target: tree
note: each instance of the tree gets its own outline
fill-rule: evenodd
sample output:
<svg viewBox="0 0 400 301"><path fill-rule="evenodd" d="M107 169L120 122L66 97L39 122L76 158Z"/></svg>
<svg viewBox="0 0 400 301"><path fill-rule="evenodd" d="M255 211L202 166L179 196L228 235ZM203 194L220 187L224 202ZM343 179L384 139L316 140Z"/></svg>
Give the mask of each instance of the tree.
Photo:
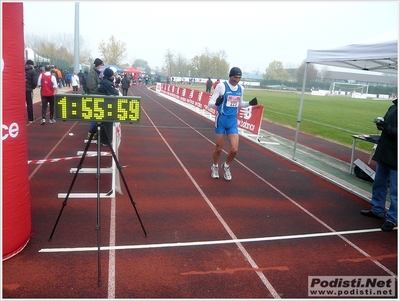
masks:
<svg viewBox="0 0 400 301"><path fill-rule="evenodd" d="M274 61L270 63L268 68L265 69L266 73L263 75L264 79L269 80L274 80L278 81L282 83L288 81L289 77L290 79L290 75L283 67L283 66L282 62L278 61Z"/></svg>
<svg viewBox="0 0 400 301"><path fill-rule="evenodd" d="M173 71L174 65L174 56L173 51L172 53L170 49L167 49L164 55L166 68L168 75L168 76L172 76L174 69Z"/></svg>
<svg viewBox="0 0 400 301"><path fill-rule="evenodd" d="M192 58L190 62L190 70L192 76L201 77L226 78L228 74L229 66L226 60L226 54L224 50L214 53L211 52L206 48L203 53Z"/></svg>
<svg viewBox="0 0 400 301"><path fill-rule="evenodd" d="M318 73L318 71L314 65L310 63L309 62L307 69L307 73L306 84L314 83L316 81ZM297 70L296 74L297 82L302 85L304 76L305 68L306 63L304 61L299 68Z"/></svg>
<svg viewBox="0 0 400 301"><path fill-rule="evenodd" d="M72 34L59 34L50 36L37 35L29 34L25 36L25 47L28 47L34 50L34 52L44 57L49 57L55 59L66 61L71 66L73 66L74 60L74 38ZM85 40L81 36L79 40L80 56L80 62L89 64L93 63L90 52L85 44Z"/></svg>
<svg viewBox="0 0 400 301"><path fill-rule="evenodd" d="M151 68L149 66L147 61L142 59L135 59L133 65L134 66L137 68L140 68L144 70L146 72L144 73L150 74L151 72Z"/></svg>
<svg viewBox="0 0 400 301"><path fill-rule="evenodd" d="M175 72L174 74L176 75L177 74L183 77L188 76L189 74L189 68L188 61L184 55L180 53L178 53L174 62Z"/></svg>
<svg viewBox="0 0 400 301"><path fill-rule="evenodd" d="M109 43L106 43L103 39L99 45L98 49L105 63L108 64L120 65L126 57L126 43L121 41L117 41L114 35L112 35L109 40Z"/></svg>
<svg viewBox="0 0 400 301"><path fill-rule="evenodd" d="M324 66L319 72L318 74L321 81L321 82L326 83L330 82L329 81L329 78L328 80L327 76L329 69L327 66Z"/></svg>

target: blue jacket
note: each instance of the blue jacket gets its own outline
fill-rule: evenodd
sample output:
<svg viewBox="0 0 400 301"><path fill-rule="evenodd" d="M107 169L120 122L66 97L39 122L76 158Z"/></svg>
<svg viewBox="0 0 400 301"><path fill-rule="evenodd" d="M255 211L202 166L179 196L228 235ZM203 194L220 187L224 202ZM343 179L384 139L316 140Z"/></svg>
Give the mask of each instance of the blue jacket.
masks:
<svg viewBox="0 0 400 301"><path fill-rule="evenodd" d="M104 76L99 85L98 92L99 94L112 95L119 95L119 90L116 89L114 84L113 81L108 78Z"/></svg>

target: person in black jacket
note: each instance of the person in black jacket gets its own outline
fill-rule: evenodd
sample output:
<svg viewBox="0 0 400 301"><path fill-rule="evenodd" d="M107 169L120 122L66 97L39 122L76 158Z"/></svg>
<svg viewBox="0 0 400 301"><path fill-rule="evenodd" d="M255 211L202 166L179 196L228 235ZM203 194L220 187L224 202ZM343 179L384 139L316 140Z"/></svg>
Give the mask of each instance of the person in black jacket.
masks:
<svg viewBox="0 0 400 301"><path fill-rule="evenodd" d="M106 68L103 73L103 77L99 83L98 94L109 95L118 96L119 94L119 90L115 88L114 81L114 73L112 69L108 68ZM102 122L102 123L105 127L105 129L107 132L108 137L111 143L112 143L113 135L113 122ZM101 134L100 139L103 146L107 145L106 141L106 137L104 131Z"/></svg>
<svg viewBox="0 0 400 301"><path fill-rule="evenodd" d="M131 82L126 73L121 81L122 91L123 96L127 96L128 90L130 87L130 82Z"/></svg>
<svg viewBox="0 0 400 301"><path fill-rule="evenodd" d="M389 210L386 212L385 221L381 228L382 231L392 231L397 224L398 216L397 210L398 206L397 188L398 184L397 159L398 155L397 138L397 97L383 118L377 118L375 121L377 127L382 133L379 139L373 159L377 162L376 172L372 189L372 196L371 200L372 210L361 210L361 214L370 217L379 218L383 218L385 211L386 198L388 191L388 186L389 184L390 205Z"/></svg>
<svg viewBox="0 0 400 301"><path fill-rule="evenodd" d="M211 88L213 87L213 83L210 77L209 77L206 83L206 92L211 93Z"/></svg>
<svg viewBox="0 0 400 301"><path fill-rule="evenodd" d="M34 63L31 59L26 61L25 72L26 94L26 101L28 120L29 123L33 123L34 116L33 115L33 91L37 86L38 77L39 75L34 68Z"/></svg>

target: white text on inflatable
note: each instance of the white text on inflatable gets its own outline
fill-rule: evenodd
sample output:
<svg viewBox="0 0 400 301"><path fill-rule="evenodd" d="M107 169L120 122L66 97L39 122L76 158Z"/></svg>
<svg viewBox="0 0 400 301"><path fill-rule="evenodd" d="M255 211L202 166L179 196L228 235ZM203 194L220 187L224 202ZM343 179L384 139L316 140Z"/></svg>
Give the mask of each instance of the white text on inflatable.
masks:
<svg viewBox="0 0 400 301"><path fill-rule="evenodd" d="M14 122L9 126L2 124L2 141L6 140L8 137L15 138L18 136L19 132L19 127L17 123L15 122Z"/></svg>

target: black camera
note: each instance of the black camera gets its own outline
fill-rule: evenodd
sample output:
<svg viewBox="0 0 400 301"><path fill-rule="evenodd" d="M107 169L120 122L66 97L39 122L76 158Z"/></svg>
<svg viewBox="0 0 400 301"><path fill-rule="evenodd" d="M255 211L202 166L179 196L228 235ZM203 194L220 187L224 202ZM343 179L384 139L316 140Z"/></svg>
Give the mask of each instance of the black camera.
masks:
<svg viewBox="0 0 400 301"><path fill-rule="evenodd" d="M385 120L384 119L383 117L378 117L372 121L376 124L377 124Z"/></svg>

